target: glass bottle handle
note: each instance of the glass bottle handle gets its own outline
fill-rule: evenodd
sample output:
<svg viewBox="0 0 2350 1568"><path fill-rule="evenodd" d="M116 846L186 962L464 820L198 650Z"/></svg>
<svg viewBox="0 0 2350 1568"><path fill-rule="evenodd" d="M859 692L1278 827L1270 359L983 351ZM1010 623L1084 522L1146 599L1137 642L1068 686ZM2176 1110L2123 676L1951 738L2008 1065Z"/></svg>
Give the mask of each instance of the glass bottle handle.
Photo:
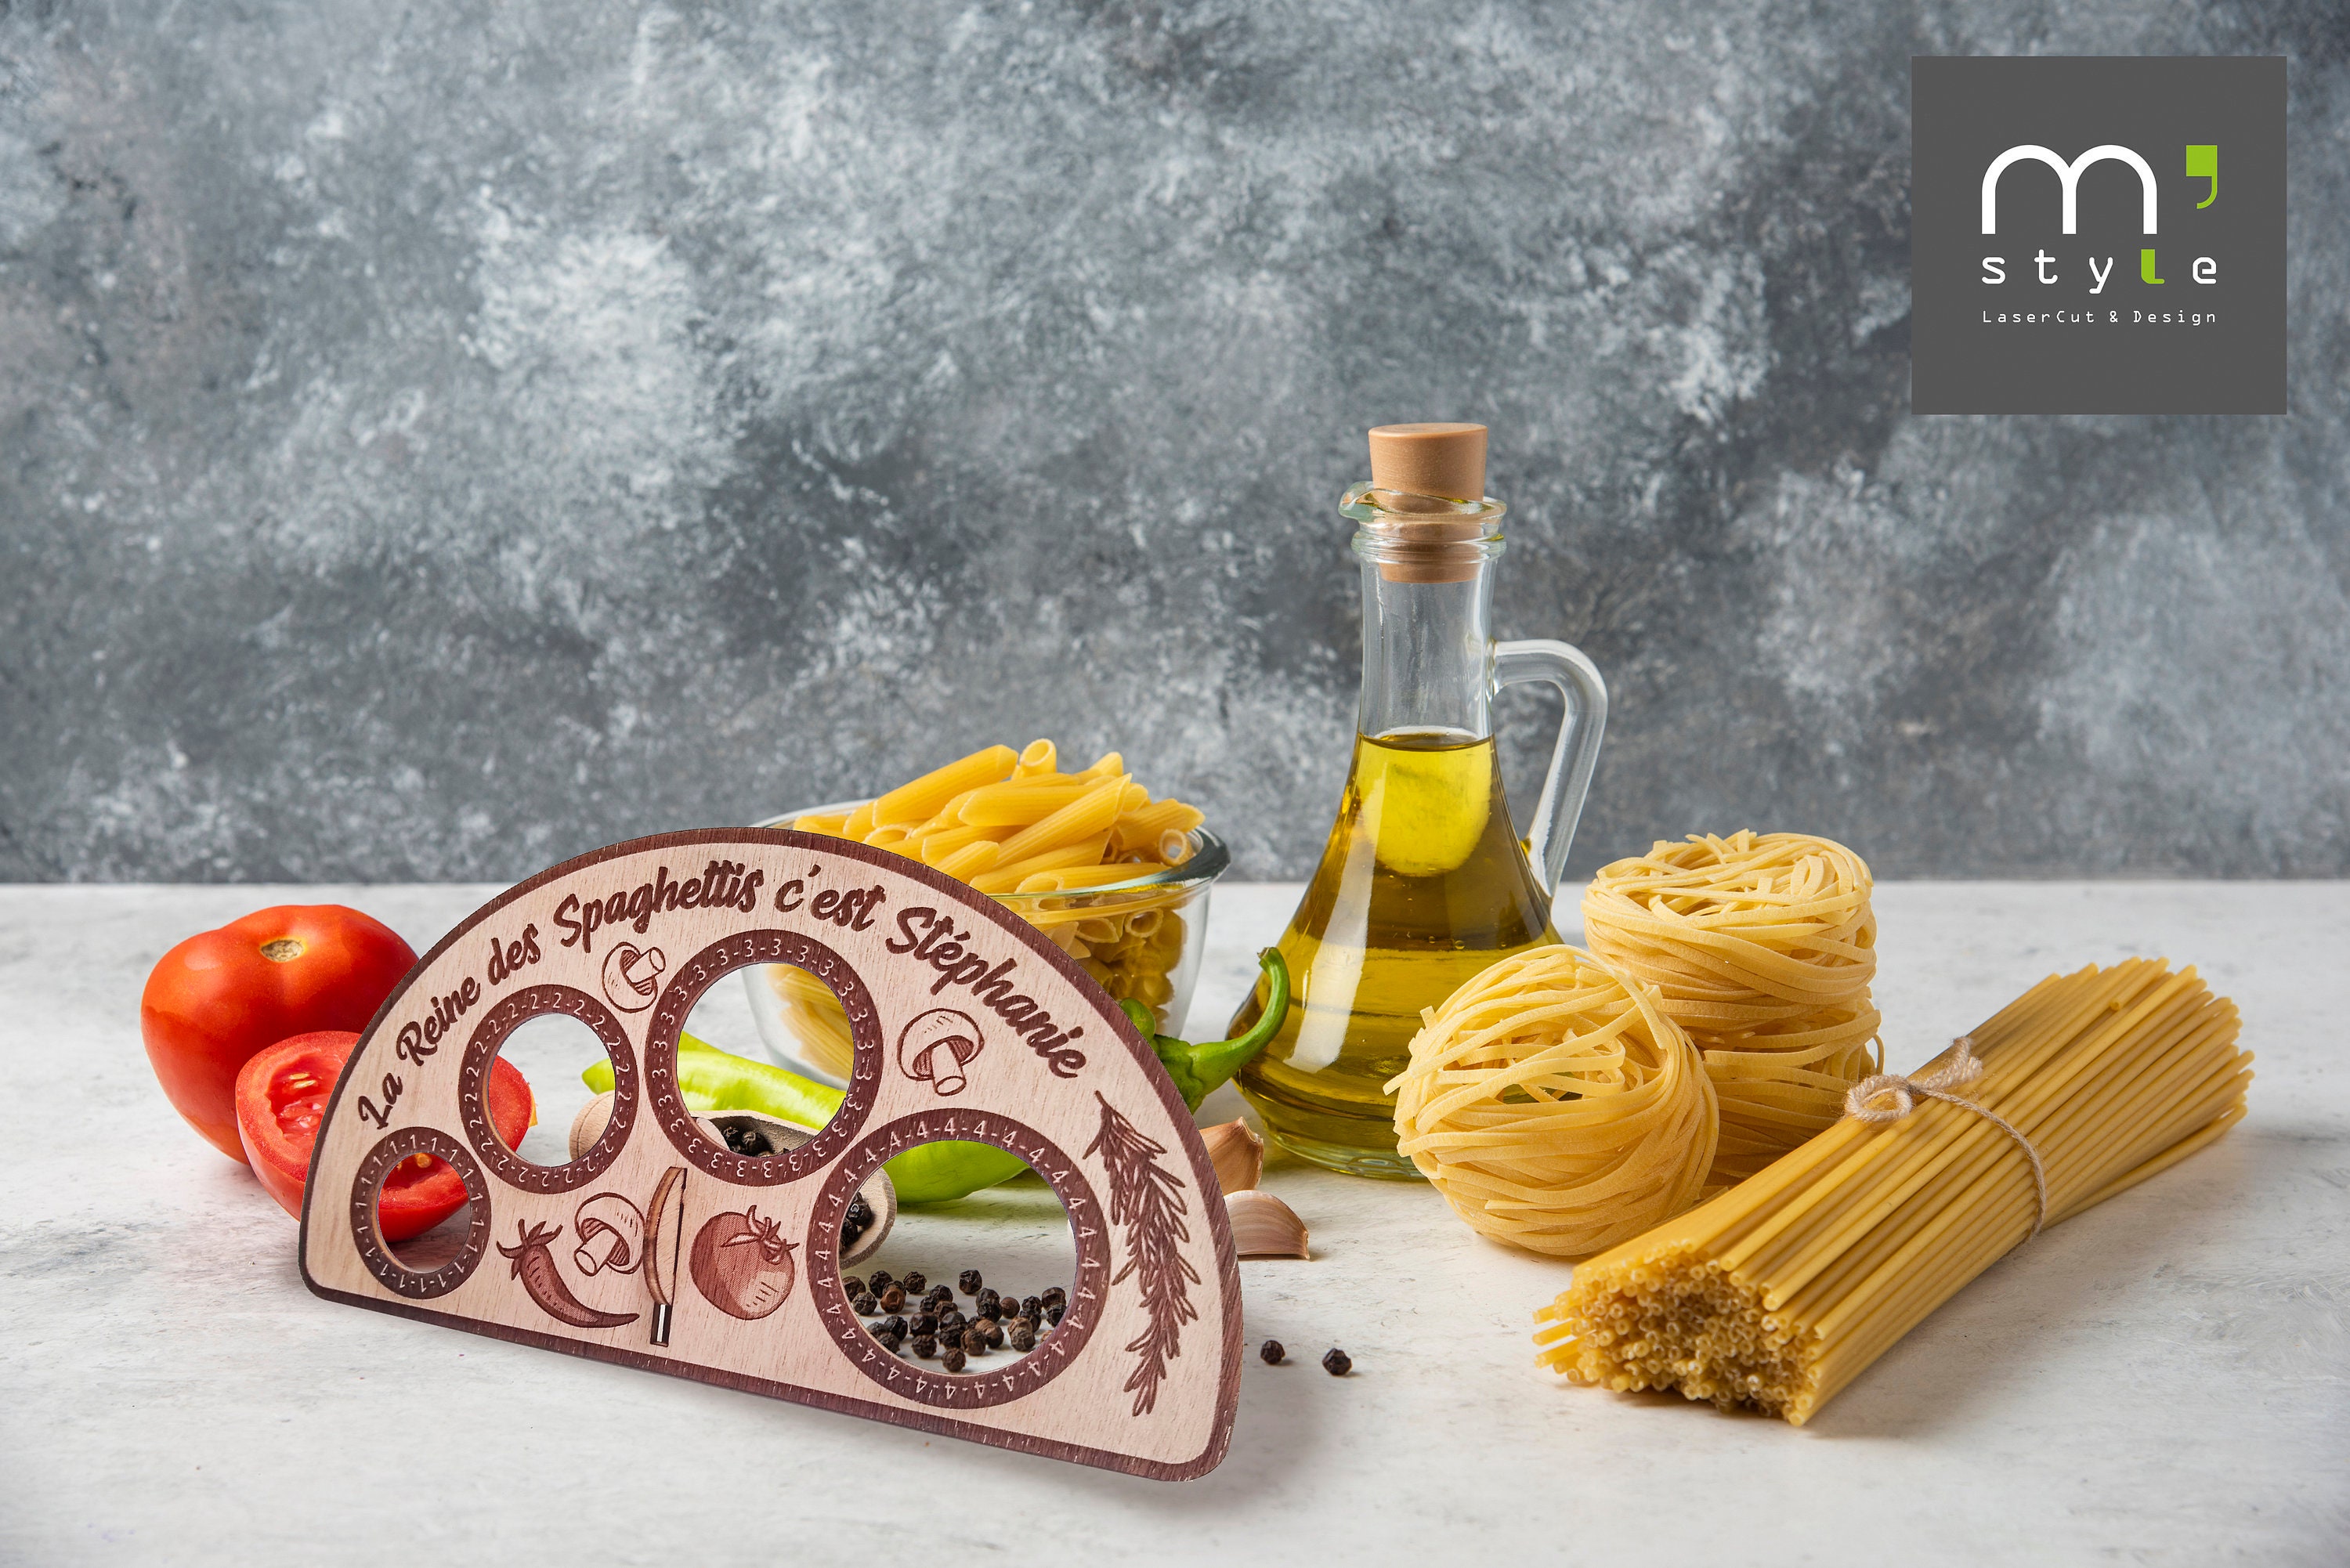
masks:
<svg viewBox="0 0 2350 1568"><path fill-rule="evenodd" d="M1527 840L1529 858L1540 874L1544 893L1555 897L1593 776L1608 709L1605 681L1590 659L1572 645L1551 639L1520 639L1493 644L1492 680L1494 691L1534 680L1557 686L1565 701L1563 720Z"/></svg>

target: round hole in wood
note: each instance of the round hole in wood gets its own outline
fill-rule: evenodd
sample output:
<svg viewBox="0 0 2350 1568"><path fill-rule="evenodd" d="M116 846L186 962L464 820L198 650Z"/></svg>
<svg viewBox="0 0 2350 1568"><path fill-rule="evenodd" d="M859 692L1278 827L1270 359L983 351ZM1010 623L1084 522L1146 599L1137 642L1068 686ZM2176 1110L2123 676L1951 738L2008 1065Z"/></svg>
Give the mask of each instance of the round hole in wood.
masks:
<svg viewBox="0 0 2350 1568"><path fill-rule="evenodd" d="M348 1217L363 1265L388 1289L409 1300L428 1300L454 1291L479 1265L488 1248L492 1217L490 1192L480 1167L465 1147L436 1129L418 1127L393 1130L369 1149L354 1178ZM398 1244L386 1240L378 1222L378 1202L385 1184L404 1163L418 1159L446 1161L463 1181L467 1201L453 1216L422 1236Z"/></svg>
<svg viewBox="0 0 2350 1568"><path fill-rule="evenodd" d="M645 1048L645 1090L651 1115L689 1165L740 1186L775 1186L825 1170L857 1135L879 1089L883 1051L876 1005L863 980L836 950L801 933L765 928L736 934L712 944L677 967L649 1017ZM809 1141L793 1149L764 1156L747 1156L710 1138L683 1099L676 1067L680 1036L702 999L723 975L754 964L791 964L813 975L837 996L856 1045L855 1070L841 1105Z"/></svg>
<svg viewBox="0 0 2350 1568"><path fill-rule="evenodd" d="M499 1002L473 1030L460 1070L459 1104L466 1139L484 1168L498 1179L522 1190L547 1194L573 1190L595 1179L611 1164L626 1143L636 1115L639 1094L637 1058L620 1022L602 1002L573 987L552 983L525 987ZM525 1149L553 1158L568 1152L564 1144L571 1118L545 1115L545 1105L567 1106L585 1096L586 1085L577 1080L576 1062L592 1060L593 1053L576 1038L582 1028L610 1063L614 1082L613 1113L602 1134L579 1158L544 1164L504 1145L488 1115L486 1090L496 1061L528 1024L560 1019L570 1038L542 1026L533 1028L515 1054L545 1056L524 1072L542 1106L541 1125L525 1137Z"/></svg>
<svg viewBox="0 0 2350 1568"><path fill-rule="evenodd" d="M942 1409L971 1409L1009 1403L1042 1387L1075 1362L1099 1320L1109 1291L1110 1258L1106 1215L1076 1161L1036 1131L1010 1117L985 1110L928 1111L886 1124L858 1141L836 1166L816 1200L805 1252L809 1289L827 1338L865 1377L905 1397ZM1043 1177L1066 1220L1066 1249L1056 1278L1035 1248L1010 1250L1020 1262L995 1266L1031 1273L991 1282L978 1256L983 1249L1001 1261L1005 1250L951 1241L952 1220L933 1228L935 1241L920 1241L904 1216L877 1264L887 1269L891 1255L925 1272L926 1283L956 1286L962 1267L981 1266L983 1288L1016 1288L1024 1299L1058 1284L1066 1293L1066 1309L1058 1325L1048 1327L1029 1354L1009 1354L1008 1347L970 1357L963 1373L947 1374L937 1358L920 1359L907 1344L892 1353L876 1339L843 1289L837 1232L849 1198L869 1172L907 1149L939 1141L984 1142L1014 1154ZM956 1306L969 1317L972 1298L957 1290ZM1009 1221L1034 1231L1035 1218ZM984 1201L983 1194L958 1208Z"/></svg>

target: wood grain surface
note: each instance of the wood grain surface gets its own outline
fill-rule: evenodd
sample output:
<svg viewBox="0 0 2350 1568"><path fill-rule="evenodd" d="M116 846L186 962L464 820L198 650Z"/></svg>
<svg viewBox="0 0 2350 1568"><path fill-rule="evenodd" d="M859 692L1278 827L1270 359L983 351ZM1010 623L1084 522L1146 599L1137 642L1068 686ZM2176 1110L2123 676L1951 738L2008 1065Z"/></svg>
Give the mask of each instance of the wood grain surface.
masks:
<svg viewBox="0 0 2350 1568"><path fill-rule="evenodd" d="M497 1337L1158 1480L1190 1480L1213 1469L1229 1448L1241 1369L1241 1286L1218 1187L1191 1116L1146 1042L1066 953L990 899L916 863L861 845L782 830L723 829L663 835L614 846L560 865L494 898L452 931L413 969L369 1026L335 1090L310 1169L300 1243L304 1280L319 1296ZM962 1375L884 1349L867 1334L839 1287L839 1219L856 1186L895 1153L938 1138L990 1143L1021 1156L1050 1184L1068 1214L1076 1260L1066 1317L1024 1357L980 1357ZM840 996L857 1044L856 1069L842 1108L813 1140L783 1154L752 1158L710 1142L686 1109L676 1076L677 1036L698 998L733 969L778 961L803 966ZM619 1098L604 1137L567 1166L538 1167L499 1144L481 1105L492 1061L519 1024L549 1012L578 1018L612 1057ZM675 1256L587 1272L576 1256L582 1204L619 1197L647 1220L645 1251L689 1249L705 1226L773 1226L793 1262L774 1271L784 1298L752 1317L704 1296ZM402 1158L445 1158L464 1176L473 1207L452 1256L402 1259L375 1231L374 1189ZM960 1075L927 1076L898 1046L919 1020L918 1042L954 1033ZM682 1189L682 1221L660 1224L654 1196L664 1182Z"/></svg>

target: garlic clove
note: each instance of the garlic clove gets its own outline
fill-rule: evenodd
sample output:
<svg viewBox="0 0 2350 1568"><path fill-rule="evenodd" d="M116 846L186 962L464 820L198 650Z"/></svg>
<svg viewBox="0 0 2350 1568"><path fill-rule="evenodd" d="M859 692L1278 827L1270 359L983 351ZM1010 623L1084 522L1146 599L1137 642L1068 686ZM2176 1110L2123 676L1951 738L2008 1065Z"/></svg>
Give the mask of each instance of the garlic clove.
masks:
<svg viewBox="0 0 2350 1568"><path fill-rule="evenodd" d="M1307 1228L1292 1209L1277 1197L1261 1190L1248 1189L1229 1194L1224 1201L1237 1254L1241 1258L1309 1258Z"/></svg>
<svg viewBox="0 0 2350 1568"><path fill-rule="evenodd" d="M1243 1120L1237 1120L1201 1129L1201 1136L1222 1191L1228 1194L1253 1189L1260 1184L1264 1158L1263 1139Z"/></svg>

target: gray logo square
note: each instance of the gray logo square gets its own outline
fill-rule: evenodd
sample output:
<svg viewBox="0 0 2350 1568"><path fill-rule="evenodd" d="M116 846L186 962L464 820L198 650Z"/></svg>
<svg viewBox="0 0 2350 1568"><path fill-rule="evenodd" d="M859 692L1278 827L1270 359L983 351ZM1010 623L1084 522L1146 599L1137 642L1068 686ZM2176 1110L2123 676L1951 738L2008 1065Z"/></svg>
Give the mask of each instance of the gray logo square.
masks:
<svg viewBox="0 0 2350 1568"><path fill-rule="evenodd" d="M1912 59L1912 410L1918 413L2286 413L2285 292L2285 62L2282 57L1917 57Z"/></svg>

